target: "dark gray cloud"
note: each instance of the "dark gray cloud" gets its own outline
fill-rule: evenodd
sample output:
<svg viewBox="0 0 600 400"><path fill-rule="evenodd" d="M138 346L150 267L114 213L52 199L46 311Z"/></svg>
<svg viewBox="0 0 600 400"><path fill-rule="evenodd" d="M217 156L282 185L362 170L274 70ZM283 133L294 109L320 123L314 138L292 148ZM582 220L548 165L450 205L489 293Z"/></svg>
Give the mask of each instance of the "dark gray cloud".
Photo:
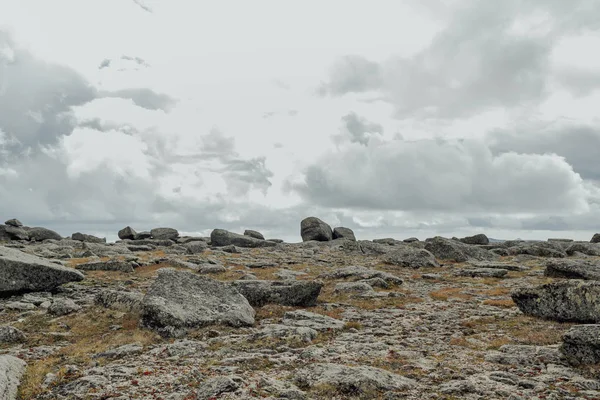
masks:
<svg viewBox="0 0 600 400"><path fill-rule="evenodd" d="M342 117L343 126L344 132L341 137L348 135L351 143L358 143L366 146L368 144L369 138L372 134L383 134L384 130L381 124L368 121L367 119L358 115L354 112L350 112L350 113Z"/></svg>

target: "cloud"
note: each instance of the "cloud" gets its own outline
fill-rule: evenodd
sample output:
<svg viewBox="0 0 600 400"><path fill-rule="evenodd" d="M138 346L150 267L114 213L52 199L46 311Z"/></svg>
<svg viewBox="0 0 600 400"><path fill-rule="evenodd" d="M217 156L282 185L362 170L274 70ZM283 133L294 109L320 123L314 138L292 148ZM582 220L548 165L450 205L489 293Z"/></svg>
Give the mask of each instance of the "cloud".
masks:
<svg viewBox="0 0 600 400"><path fill-rule="evenodd" d="M177 101L171 97L165 94L159 94L148 88L131 88L114 91L103 91L99 92L99 97L111 98L109 97L128 99L134 102L137 106L151 110L161 110L168 112L176 105Z"/></svg>
<svg viewBox="0 0 600 400"><path fill-rule="evenodd" d="M143 10L149 13L153 13L153 10L147 5L146 5L144 1L140 0L133 0L133 2L137 5Z"/></svg>
<svg viewBox="0 0 600 400"><path fill-rule="evenodd" d="M100 64L98 68L98 69L102 69L110 67L111 61L110 59L104 59Z"/></svg>
<svg viewBox="0 0 600 400"><path fill-rule="evenodd" d="M334 141L338 142L342 141L347 137L351 143L357 143L367 146L369 139L373 134L383 134L384 130L380 124L369 121L363 117L361 117L354 112L350 112L350 113L342 117L343 127L343 133L334 137Z"/></svg>

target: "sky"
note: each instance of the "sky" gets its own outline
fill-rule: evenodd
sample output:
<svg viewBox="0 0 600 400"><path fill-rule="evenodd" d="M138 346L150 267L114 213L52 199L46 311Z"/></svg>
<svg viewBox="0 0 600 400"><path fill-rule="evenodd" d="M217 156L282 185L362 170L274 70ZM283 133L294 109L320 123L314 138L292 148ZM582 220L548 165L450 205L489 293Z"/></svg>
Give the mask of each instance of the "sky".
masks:
<svg viewBox="0 0 600 400"><path fill-rule="evenodd" d="M25 225L50 227L65 236L78 231L115 239L118 230L128 225L139 231L163 226L174 227L182 234L207 235L216 227L237 232L255 228L271 238L300 242L300 220L313 215L332 225L352 228L360 239L473 235L480 232L497 239L566 237L585 241L600 230L600 122L597 111L600 94L600 4L595 0L506 0L499 2L469 0L341 1L226 0L215 2L188 0L0 0L0 219L19 218Z"/></svg>

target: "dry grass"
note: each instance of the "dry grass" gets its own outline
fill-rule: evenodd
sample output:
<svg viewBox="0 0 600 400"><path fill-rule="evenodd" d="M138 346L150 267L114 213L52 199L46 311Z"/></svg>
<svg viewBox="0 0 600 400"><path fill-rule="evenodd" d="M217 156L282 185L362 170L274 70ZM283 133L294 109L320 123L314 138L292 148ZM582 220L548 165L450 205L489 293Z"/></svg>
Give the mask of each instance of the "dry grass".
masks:
<svg viewBox="0 0 600 400"><path fill-rule="evenodd" d="M497 287L495 288L478 291L478 294L489 296L504 296L510 294L511 290L511 289L504 287Z"/></svg>
<svg viewBox="0 0 600 400"><path fill-rule="evenodd" d="M446 288L430 292L429 295L432 298L436 300L446 301L451 298L454 298L466 300L470 300L474 297L469 294L463 293L464 288Z"/></svg>
<svg viewBox="0 0 600 400"><path fill-rule="evenodd" d="M482 304L489 305L502 308L511 308L516 306L512 299L489 299L483 301Z"/></svg>

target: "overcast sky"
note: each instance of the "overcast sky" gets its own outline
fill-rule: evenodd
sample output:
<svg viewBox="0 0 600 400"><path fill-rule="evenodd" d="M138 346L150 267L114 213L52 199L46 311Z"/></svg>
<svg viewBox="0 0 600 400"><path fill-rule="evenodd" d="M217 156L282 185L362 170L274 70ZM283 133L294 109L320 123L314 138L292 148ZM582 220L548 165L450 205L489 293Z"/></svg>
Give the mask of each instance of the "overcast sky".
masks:
<svg viewBox="0 0 600 400"><path fill-rule="evenodd" d="M209 234L213 228L262 230L266 236L299 242L299 220L312 214L335 226L351 227L360 239L468 235L482 232L500 239L564 237L587 240L600 229L600 122L597 109L600 99L600 3L596 0L405 0L251 1L141 0L0 0L0 220L16 217L29 226L46 226L66 236L78 230L115 239L117 230L128 225L140 230L170 225L184 234Z"/></svg>

